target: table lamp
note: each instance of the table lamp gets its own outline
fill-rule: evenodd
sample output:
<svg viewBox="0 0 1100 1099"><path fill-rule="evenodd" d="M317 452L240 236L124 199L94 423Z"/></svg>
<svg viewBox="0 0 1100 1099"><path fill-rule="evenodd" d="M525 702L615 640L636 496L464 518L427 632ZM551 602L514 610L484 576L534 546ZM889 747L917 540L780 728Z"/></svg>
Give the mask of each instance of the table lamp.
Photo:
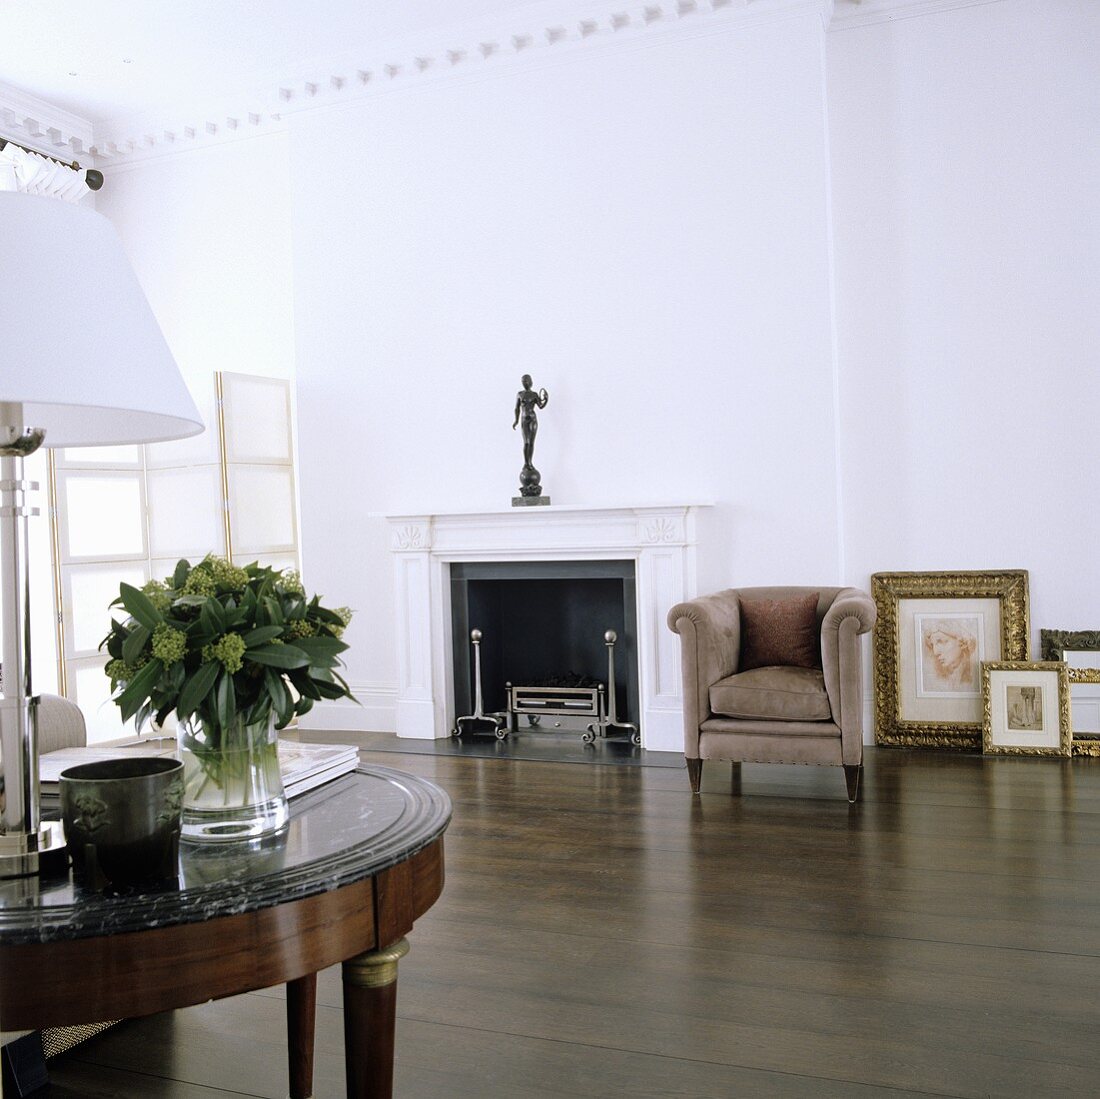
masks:
<svg viewBox="0 0 1100 1099"><path fill-rule="evenodd" d="M23 458L43 446L51 448L151 442L197 434L204 426L113 227L95 211L41 196L4 192L0 194L0 600L2 604L2 658L4 693L0 703L0 878L37 874L43 855L65 846L59 823L41 821L38 788L37 704L31 682L28 518L38 512L26 499L39 486L24 481Z"/></svg>

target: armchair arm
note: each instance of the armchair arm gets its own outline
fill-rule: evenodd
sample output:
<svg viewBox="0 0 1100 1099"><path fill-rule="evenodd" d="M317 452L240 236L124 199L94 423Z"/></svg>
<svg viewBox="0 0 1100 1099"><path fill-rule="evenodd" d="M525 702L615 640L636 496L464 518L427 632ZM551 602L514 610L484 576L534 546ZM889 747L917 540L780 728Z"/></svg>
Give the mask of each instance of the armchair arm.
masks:
<svg viewBox="0 0 1100 1099"><path fill-rule="evenodd" d="M680 635L685 743L685 756L698 759L699 725L710 716L709 690L711 685L734 671L738 661L740 645L740 610L737 590L727 590L678 604L669 611L667 620L670 629Z"/></svg>
<svg viewBox="0 0 1100 1099"><path fill-rule="evenodd" d="M862 663L859 636L873 628L877 615L876 607L870 596L856 588L845 588L839 592L824 616L821 636L823 672L834 720L841 730L843 762L850 765L858 764L862 760L863 717Z"/></svg>

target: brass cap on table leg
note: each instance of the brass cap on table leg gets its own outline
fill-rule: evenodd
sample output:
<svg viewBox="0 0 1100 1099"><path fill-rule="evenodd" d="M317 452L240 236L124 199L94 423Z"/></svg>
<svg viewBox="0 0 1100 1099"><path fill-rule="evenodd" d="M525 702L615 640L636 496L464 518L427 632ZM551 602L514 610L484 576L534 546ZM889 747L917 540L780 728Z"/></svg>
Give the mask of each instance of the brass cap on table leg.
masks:
<svg viewBox="0 0 1100 1099"><path fill-rule="evenodd" d="M398 961L410 951L408 941L403 938L383 949L364 953L347 960L343 964L343 978L346 983L357 987L368 988L384 987L395 982L398 976Z"/></svg>

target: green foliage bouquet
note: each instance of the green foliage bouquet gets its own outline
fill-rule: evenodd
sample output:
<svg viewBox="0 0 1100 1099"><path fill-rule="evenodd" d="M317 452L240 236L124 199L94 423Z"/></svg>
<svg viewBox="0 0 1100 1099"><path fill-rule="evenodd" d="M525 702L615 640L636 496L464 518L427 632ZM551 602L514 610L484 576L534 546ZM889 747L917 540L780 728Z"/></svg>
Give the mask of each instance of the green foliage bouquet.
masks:
<svg viewBox="0 0 1100 1099"><path fill-rule="evenodd" d="M281 571L255 564L239 567L222 558L209 556L194 566L182 559L169 579L147 583L141 590L124 582L112 606L121 606L129 616L122 621L112 618L112 628L102 643L111 658L105 668L124 721L136 716L139 729L153 715L160 724L174 711L182 722L197 717L217 741L217 732L235 724L256 725L274 713L277 728L284 728L294 716L307 713L316 700L352 697L347 684L335 670L342 666L338 655L349 647L340 638L352 615L346 608L327 609L317 596L307 597L297 571Z"/></svg>

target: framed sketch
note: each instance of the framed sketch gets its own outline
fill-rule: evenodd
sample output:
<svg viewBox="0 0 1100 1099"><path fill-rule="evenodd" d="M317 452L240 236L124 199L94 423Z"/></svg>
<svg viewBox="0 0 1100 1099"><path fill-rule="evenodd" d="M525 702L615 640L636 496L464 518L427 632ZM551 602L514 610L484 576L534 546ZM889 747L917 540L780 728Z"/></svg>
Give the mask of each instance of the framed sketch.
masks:
<svg viewBox="0 0 1100 1099"><path fill-rule="evenodd" d="M1067 667L1070 686L1071 712L1071 724L1073 732L1073 751L1075 755L1100 755L1100 631L1078 631L1042 629L1040 633L1040 653L1042 661L1063 661Z"/></svg>
<svg viewBox="0 0 1100 1099"><path fill-rule="evenodd" d="M1068 667L1062 662L1008 661L1004 662L982 662L981 669L983 712L982 752L1021 755L1054 755L1067 756L1072 753L1073 735L1071 729Z"/></svg>
<svg viewBox="0 0 1100 1099"><path fill-rule="evenodd" d="M879 614L873 644L876 743L888 746L975 749L981 747L983 718L981 664L986 661L1017 661L1029 658L1029 595L1027 570L879 573L872 576L872 592Z"/></svg>

